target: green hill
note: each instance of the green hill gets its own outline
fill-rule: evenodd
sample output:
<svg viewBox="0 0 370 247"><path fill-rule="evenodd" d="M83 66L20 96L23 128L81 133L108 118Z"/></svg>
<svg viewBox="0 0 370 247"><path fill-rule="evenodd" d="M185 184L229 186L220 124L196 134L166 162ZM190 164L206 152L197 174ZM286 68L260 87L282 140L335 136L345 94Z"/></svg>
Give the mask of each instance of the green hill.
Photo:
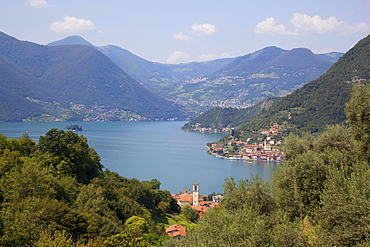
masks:
<svg viewBox="0 0 370 247"><path fill-rule="evenodd" d="M252 120L259 114L265 111L278 101L281 98L268 98L251 107L242 109L233 108L229 107L225 108L216 107L209 110L203 113L191 121L185 124L182 128L184 130L197 131L201 128L208 128L212 131L216 130L218 131L222 131L222 129L227 128L237 127L248 122Z"/></svg>
<svg viewBox="0 0 370 247"><path fill-rule="evenodd" d="M44 46L18 40L0 32L0 64L2 73L0 86L5 88L13 93L13 99L20 97L24 100L33 99L28 104L18 104L24 112L30 112L30 114L15 117L10 115L7 119L0 119L2 121L19 120L36 115L45 114L55 118L76 119L82 119L88 111L93 111L97 114L97 108L104 115L118 115L109 119L117 121L121 114L141 116L148 118L181 118L185 115L171 102L156 95L141 85L95 48L83 45L53 46ZM2 96L0 104L0 108L11 107ZM75 105L83 105L84 111L75 111ZM38 107L31 108L37 103ZM23 101L19 98L18 102Z"/></svg>
<svg viewBox="0 0 370 247"><path fill-rule="evenodd" d="M312 81L289 95L284 97L267 111L259 115L249 123L242 127L240 131L255 130L269 126L274 123L281 125L288 129L301 131L315 132L322 131L327 125L343 123L346 119L344 109L345 103L349 100L353 84L365 84L369 83L370 77L370 36L367 37L358 42L355 46L346 53L324 74L319 78Z"/></svg>

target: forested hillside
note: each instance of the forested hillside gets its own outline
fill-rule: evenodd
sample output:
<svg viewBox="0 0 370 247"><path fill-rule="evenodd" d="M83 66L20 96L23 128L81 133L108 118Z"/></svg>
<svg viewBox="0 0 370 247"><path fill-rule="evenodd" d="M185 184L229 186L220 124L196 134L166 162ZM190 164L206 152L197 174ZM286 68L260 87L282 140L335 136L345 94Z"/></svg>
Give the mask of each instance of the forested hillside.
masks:
<svg viewBox="0 0 370 247"><path fill-rule="evenodd" d="M242 109L232 108L222 108L216 107L209 110L203 113L199 116L187 123L182 127L183 130L194 131L199 131L202 129L210 129L207 131L221 131L225 128L231 129L229 128L237 127L248 122L252 120L259 114L268 109L281 98L268 98L253 106L246 108Z"/></svg>
<svg viewBox="0 0 370 247"><path fill-rule="evenodd" d="M50 120L56 119L69 120L81 120L92 111L95 116L90 116L91 120L99 114L105 116L105 120L119 120L123 115L144 117L152 119L181 118L185 115L171 102L153 93L144 87L123 71L107 57L94 48L86 45L68 46L44 46L18 40L0 32L0 71L2 72L0 80L0 87L11 91L10 95L20 102L30 101L30 103L10 105L3 97L0 103L0 107L7 111L6 118L0 119L2 121L19 121L28 117L40 116L44 114L50 116Z"/></svg>
<svg viewBox="0 0 370 247"><path fill-rule="evenodd" d="M163 227L154 223L152 219L152 214L161 215L168 212L179 212L179 207L168 191L160 190L160 182L155 179L142 182L136 179L129 179L108 170L104 170L98 154L87 143L86 138L69 131L51 129L36 143L25 134L20 139L7 139L5 135L0 135L0 213L1 217L0 232L0 246L135 246L151 246L158 245L165 236Z"/></svg>

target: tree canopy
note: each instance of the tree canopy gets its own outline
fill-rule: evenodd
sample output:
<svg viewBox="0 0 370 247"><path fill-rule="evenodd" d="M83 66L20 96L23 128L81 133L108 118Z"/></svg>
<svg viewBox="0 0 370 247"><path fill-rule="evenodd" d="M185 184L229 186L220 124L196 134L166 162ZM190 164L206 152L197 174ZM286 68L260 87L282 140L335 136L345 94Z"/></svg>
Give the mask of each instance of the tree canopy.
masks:
<svg viewBox="0 0 370 247"><path fill-rule="evenodd" d="M161 204L166 203L168 212L180 212L176 202L171 196L169 191L161 190L159 181L155 179L148 181L140 181L136 179L129 179L103 168L98 154L87 143L87 139L73 132L53 129L40 137L38 142L33 141L26 133L20 139L7 139L5 135L0 135L0 246L122 246L122 243L128 243L123 246L151 246L159 244L165 236L163 227L154 223L151 216L155 212L162 212L159 208Z"/></svg>

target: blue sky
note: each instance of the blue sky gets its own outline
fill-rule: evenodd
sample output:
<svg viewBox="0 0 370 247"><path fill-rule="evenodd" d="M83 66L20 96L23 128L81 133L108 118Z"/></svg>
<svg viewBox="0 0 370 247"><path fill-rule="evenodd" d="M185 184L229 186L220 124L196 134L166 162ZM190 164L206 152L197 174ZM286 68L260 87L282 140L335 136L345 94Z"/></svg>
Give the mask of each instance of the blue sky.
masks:
<svg viewBox="0 0 370 247"><path fill-rule="evenodd" d="M247 54L261 49L267 46L275 46L285 49L301 47L309 48L316 53L336 51L345 52L361 39L370 34L370 0L265 0L258 1L236 0L100 0L0 0L0 30L21 40L26 40L40 44L45 44L72 35L79 35L95 45L100 46L111 44L119 46L147 60L165 63L177 63L195 61L203 61L226 57L234 57Z"/></svg>

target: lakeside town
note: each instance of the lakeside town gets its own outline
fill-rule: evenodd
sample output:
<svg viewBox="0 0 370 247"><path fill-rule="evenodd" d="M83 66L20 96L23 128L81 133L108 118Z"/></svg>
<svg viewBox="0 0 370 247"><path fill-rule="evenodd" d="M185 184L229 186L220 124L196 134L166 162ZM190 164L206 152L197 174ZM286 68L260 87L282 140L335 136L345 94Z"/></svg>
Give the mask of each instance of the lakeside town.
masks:
<svg viewBox="0 0 370 247"><path fill-rule="evenodd" d="M208 152L209 153L216 156L221 158L234 159L238 159L250 161L259 161L280 162L284 160L285 155L277 146L281 145L282 141L281 137L278 137L281 132L281 128L277 125L272 125L269 130L264 130L259 133L264 135L264 138L249 138L245 141L241 141L234 138L234 129L231 129L230 133L232 138L226 143L213 143L207 144Z"/></svg>
<svg viewBox="0 0 370 247"><path fill-rule="evenodd" d="M231 159L237 159L251 161L261 161L280 162L284 160L284 153L277 148L273 147L265 142L257 145L255 144L249 144L245 142L239 141L230 141L227 145L223 144L218 144L214 143L208 148L208 152L213 155L217 157Z"/></svg>

